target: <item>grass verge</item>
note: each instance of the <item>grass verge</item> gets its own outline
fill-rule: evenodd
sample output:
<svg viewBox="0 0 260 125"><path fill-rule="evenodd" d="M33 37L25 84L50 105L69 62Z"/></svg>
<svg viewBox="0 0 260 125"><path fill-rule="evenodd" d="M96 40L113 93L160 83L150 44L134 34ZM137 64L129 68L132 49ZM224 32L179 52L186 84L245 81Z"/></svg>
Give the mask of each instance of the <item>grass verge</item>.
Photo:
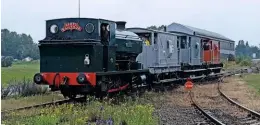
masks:
<svg viewBox="0 0 260 125"><path fill-rule="evenodd" d="M260 74L248 74L247 76L246 74L244 78L243 78L249 86L253 88L257 91L258 95L260 95Z"/></svg>
<svg viewBox="0 0 260 125"><path fill-rule="evenodd" d="M1 67L2 72L1 70L2 75L1 76L1 80L2 86L6 86L9 81L13 80L17 80L30 79L32 80L35 73L39 72L39 67L40 69L39 63L38 61L34 61L32 62L17 62L12 65L12 67Z"/></svg>
<svg viewBox="0 0 260 125"><path fill-rule="evenodd" d="M158 117L154 115L155 107L150 103L142 103L138 101L134 101L130 100L123 102L119 104L114 104L109 101L101 102L96 100L92 100L87 103L81 104L64 104L56 107L52 106L44 108L40 108L22 111L17 112L13 112L7 115L7 117L3 118L2 123L7 124L15 124L38 125L54 125L58 124L67 125L84 125L89 124L94 125L92 124L98 125L96 124L103 125L120 125L118 124L127 125L154 125L158 124Z"/></svg>
<svg viewBox="0 0 260 125"><path fill-rule="evenodd" d="M15 98L19 97L23 97L37 95L43 94L47 93L48 89L48 86L38 85L34 83L30 80L27 80L25 79L21 81L9 81L7 85L3 87L2 85L1 88L1 98L4 99L15 97Z"/></svg>
<svg viewBox="0 0 260 125"><path fill-rule="evenodd" d="M47 95L38 95L26 97L13 98L5 99L6 100L1 100L1 109L4 110L13 109L27 106L31 105L40 104L45 102L49 102L53 100L53 99L56 100L63 99L65 98L61 95L53 94L54 95L50 94L45 94Z"/></svg>

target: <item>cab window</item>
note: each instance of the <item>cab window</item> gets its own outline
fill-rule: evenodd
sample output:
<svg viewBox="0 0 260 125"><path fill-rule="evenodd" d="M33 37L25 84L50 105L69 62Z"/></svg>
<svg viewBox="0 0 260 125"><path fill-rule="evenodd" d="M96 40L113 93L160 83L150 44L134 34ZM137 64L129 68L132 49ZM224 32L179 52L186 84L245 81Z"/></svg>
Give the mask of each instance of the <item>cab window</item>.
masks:
<svg viewBox="0 0 260 125"><path fill-rule="evenodd" d="M183 49L187 48L187 41L186 36L182 36L184 37L181 37L181 49Z"/></svg>
<svg viewBox="0 0 260 125"><path fill-rule="evenodd" d="M110 34L109 27L110 29L109 24L104 23L103 22L100 26L101 31L100 29L101 34L100 32L101 36L101 40L102 44L107 45L110 40Z"/></svg>
<svg viewBox="0 0 260 125"><path fill-rule="evenodd" d="M149 37L151 37L150 33L138 33L139 36L143 42L144 45L149 46L153 43L151 43L151 38Z"/></svg>
<svg viewBox="0 0 260 125"><path fill-rule="evenodd" d="M204 50L210 50L211 48L210 49L210 44L208 42L204 42L203 45Z"/></svg>
<svg viewBox="0 0 260 125"><path fill-rule="evenodd" d="M141 36L141 38L143 42L143 44L145 44L147 46L151 45L150 44L150 43L149 39L143 36Z"/></svg>

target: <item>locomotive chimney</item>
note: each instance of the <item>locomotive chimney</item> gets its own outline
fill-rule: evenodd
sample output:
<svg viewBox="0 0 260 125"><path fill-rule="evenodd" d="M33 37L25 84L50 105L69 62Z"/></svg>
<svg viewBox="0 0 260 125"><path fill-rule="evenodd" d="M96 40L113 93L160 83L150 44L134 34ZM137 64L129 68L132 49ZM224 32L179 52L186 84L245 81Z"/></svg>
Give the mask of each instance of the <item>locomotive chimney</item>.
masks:
<svg viewBox="0 0 260 125"><path fill-rule="evenodd" d="M125 30L125 26L126 22L124 21L117 21L116 24L117 25L117 29L121 30Z"/></svg>

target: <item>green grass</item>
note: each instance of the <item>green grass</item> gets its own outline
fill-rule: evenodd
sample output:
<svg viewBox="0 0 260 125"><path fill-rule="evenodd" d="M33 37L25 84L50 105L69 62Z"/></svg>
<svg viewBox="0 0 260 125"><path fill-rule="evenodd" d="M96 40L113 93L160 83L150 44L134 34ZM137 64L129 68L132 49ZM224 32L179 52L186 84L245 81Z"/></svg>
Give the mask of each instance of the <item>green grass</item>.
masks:
<svg viewBox="0 0 260 125"><path fill-rule="evenodd" d="M236 64L236 62L233 62L223 61L224 65L224 69L228 70L229 69L235 69L244 68L247 66L241 66L240 64Z"/></svg>
<svg viewBox="0 0 260 125"><path fill-rule="evenodd" d="M247 83L250 87L254 88L258 93L259 95L260 93L260 74L251 74L247 75L243 78Z"/></svg>
<svg viewBox="0 0 260 125"><path fill-rule="evenodd" d="M50 106L51 107L33 109L16 112L11 112L13 113L8 114L2 119L2 123L9 125L17 124L36 125L46 125L44 124L53 125L59 124L66 125L85 125L88 123L92 124L96 124L97 120L96 119L100 120L106 123L110 120L112 120L114 125L118 125L122 122L124 122L128 125L154 125L158 124L158 117L154 115L155 108L151 103L142 104L137 101L131 101L121 102L121 104L114 104L109 102L101 102L93 100L84 105L78 104L64 104L56 107Z"/></svg>
<svg viewBox="0 0 260 125"><path fill-rule="evenodd" d="M18 108L23 107L30 105L40 104L45 102L49 102L53 100L58 100L63 99L65 98L61 95L58 95L56 92L55 94L51 95L53 94L38 95L26 97L14 98L2 99L1 102L1 108L2 110L6 110Z"/></svg>
<svg viewBox="0 0 260 125"><path fill-rule="evenodd" d="M4 85L5 86L9 81L14 80L18 80L28 79L32 80L35 73L39 72L39 67L40 69L39 63L38 61L35 61L31 62L16 62L11 66L13 67L1 67L1 74L2 72L1 79L2 77L1 81L2 85Z"/></svg>

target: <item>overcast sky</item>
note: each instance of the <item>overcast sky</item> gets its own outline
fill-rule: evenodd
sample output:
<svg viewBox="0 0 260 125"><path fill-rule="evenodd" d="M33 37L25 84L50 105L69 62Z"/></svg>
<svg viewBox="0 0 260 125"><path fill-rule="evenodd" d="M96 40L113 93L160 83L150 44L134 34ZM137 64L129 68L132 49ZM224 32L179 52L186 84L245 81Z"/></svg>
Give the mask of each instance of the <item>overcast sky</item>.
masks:
<svg viewBox="0 0 260 125"><path fill-rule="evenodd" d="M200 28L219 33L227 37L236 41L236 42L241 39L249 41L249 44L257 45L260 44L260 0L81 0L81 17L102 18L116 21L121 20L127 21L126 27L146 27L152 25L157 25L168 24L175 22L195 27ZM9 30L21 33L31 34L35 42L45 37L45 20L57 18L74 17L78 17L78 0L1 0L1 28L8 28Z"/></svg>

